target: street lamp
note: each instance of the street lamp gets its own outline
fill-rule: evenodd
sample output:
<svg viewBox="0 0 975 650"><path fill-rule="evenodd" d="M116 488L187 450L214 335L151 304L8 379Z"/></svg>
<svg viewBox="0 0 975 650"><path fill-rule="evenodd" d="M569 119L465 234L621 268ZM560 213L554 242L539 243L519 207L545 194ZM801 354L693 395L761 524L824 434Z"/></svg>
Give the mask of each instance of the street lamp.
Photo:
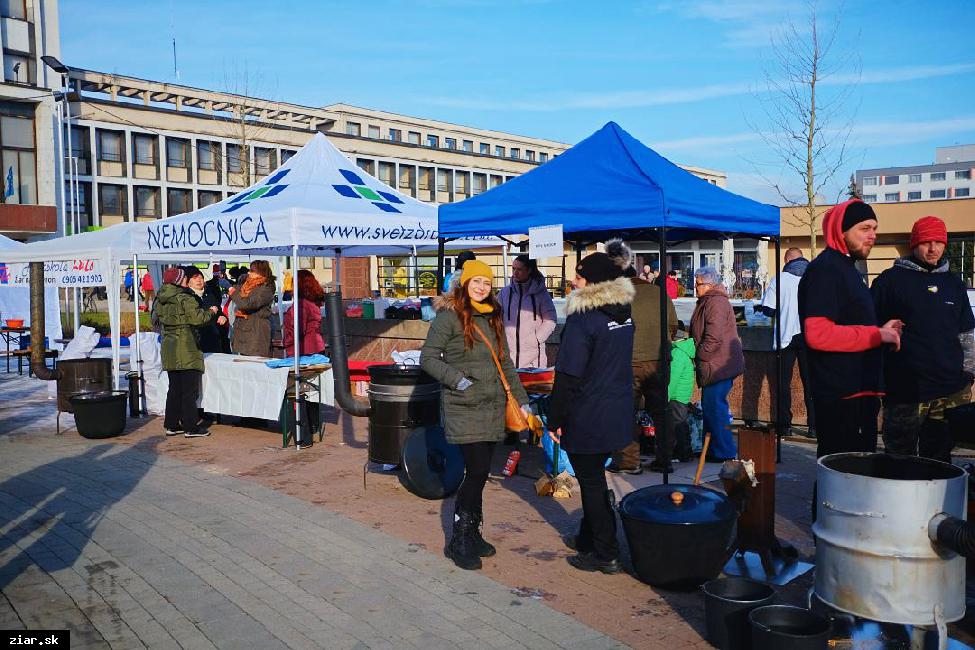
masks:
<svg viewBox="0 0 975 650"><path fill-rule="evenodd" d="M61 88L60 97L56 97L58 109L58 144L59 168L61 172L61 194L64 195L64 161L65 155L63 142L65 137L63 125L66 120L68 126L67 133L67 156L72 166L76 165L73 153L70 128L71 122L70 105L68 101L68 80L69 68L53 55L44 55L40 58L47 66L61 77ZM69 166L68 197L71 207L71 214L72 234L78 233L80 229L80 216L76 207L76 199L75 184L77 180L76 166L73 175ZM74 288L74 307L73 311L74 331L78 332L80 321L80 314L79 289ZM67 235L67 221L64 209L64 201L62 201L62 221L64 225L63 232Z"/></svg>

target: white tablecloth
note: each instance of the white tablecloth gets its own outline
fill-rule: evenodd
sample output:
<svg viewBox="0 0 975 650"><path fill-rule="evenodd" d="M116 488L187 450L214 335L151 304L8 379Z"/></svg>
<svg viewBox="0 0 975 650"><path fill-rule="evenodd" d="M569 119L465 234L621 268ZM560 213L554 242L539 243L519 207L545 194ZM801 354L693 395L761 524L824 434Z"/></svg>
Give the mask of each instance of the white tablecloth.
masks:
<svg viewBox="0 0 975 650"><path fill-rule="evenodd" d="M234 361L243 358L237 355L214 353L205 355L205 371L203 375L201 408L207 412L217 414L278 420L288 381L289 368L269 368L261 361ZM320 394L316 393L306 396L313 401L317 399L321 404L334 405L334 391L332 370L325 370L319 378L322 390Z"/></svg>

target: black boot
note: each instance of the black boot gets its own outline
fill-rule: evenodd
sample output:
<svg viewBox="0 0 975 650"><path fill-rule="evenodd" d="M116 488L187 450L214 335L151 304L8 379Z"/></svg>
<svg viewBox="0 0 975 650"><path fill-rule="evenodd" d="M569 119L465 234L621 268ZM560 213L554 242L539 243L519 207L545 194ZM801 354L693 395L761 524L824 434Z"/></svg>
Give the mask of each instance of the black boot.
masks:
<svg viewBox="0 0 975 650"><path fill-rule="evenodd" d="M566 546L571 549L583 554L593 553L594 549L591 530L584 516L580 523L579 532L574 535L569 535L562 539Z"/></svg>
<svg viewBox="0 0 975 650"><path fill-rule="evenodd" d="M473 516L465 511L459 510L455 512L452 535L445 548L445 555L452 560L459 567L466 570L474 570L479 569L483 566L476 550L473 535Z"/></svg>
<svg viewBox="0 0 975 650"><path fill-rule="evenodd" d="M482 558L496 555L496 548L484 539L480 530L483 523L483 515L481 511L471 513L474 519L472 523L471 532L474 549L478 556Z"/></svg>

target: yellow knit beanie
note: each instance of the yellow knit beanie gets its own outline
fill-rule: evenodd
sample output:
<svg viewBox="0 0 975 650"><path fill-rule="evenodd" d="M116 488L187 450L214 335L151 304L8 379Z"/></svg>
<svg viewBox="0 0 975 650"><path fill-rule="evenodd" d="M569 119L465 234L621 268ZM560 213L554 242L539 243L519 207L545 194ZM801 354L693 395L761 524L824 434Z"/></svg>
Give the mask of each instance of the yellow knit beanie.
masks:
<svg viewBox="0 0 975 650"><path fill-rule="evenodd" d="M476 259L465 262L462 268L460 283L463 286L474 277L480 276L485 277L493 282L494 277L492 269L484 262Z"/></svg>

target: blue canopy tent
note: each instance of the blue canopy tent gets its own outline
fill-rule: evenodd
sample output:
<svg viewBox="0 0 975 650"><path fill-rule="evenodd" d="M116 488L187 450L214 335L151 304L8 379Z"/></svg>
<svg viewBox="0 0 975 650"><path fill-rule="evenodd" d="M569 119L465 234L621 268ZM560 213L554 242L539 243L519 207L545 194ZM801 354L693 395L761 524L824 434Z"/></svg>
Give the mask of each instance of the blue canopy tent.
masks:
<svg viewBox="0 0 975 650"><path fill-rule="evenodd" d="M578 256L584 243L602 241L612 236L658 240L661 260L665 260L667 243L692 239L736 236L767 237L775 240L777 273L780 265L780 213L777 207L737 195L685 171L637 140L614 122L610 123L551 161L492 190L458 203L439 206L439 230L442 250L444 238L527 233L530 227L561 224L567 240L575 242ZM661 300L661 321L667 323L665 302ZM666 327L661 327L662 349L666 349ZM666 386L669 363L661 364ZM780 327L776 318L776 341L781 342ZM665 420L662 427L666 436L669 425ZM780 440L781 427L776 428Z"/></svg>

